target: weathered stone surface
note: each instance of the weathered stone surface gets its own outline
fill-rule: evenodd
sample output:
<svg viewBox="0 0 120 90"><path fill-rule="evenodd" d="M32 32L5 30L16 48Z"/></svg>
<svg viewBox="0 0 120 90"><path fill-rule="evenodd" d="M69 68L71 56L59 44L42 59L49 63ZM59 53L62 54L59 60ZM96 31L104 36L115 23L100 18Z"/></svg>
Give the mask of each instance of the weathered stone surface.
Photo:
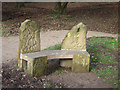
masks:
<svg viewBox="0 0 120 90"><path fill-rule="evenodd" d="M62 67L66 67L67 68L72 67L72 58L71 60L69 59L63 59L65 60L60 60L60 66Z"/></svg>
<svg viewBox="0 0 120 90"><path fill-rule="evenodd" d="M22 61L22 67L24 71L33 76L37 77L43 75L47 73L47 56L43 56L45 57L42 57L31 59L28 58L28 59Z"/></svg>
<svg viewBox="0 0 120 90"><path fill-rule="evenodd" d="M32 75L37 77L43 75L45 75L47 72L47 56L43 57L40 57L35 59L33 63L33 74Z"/></svg>
<svg viewBox="0 0 120 90"><path fill-rule="evenodd" d="M67 34L63 41L61 45L61 50L75 50L80 51L81 50L86 51L86 41L87 29L85 25L81 22L82 23L80 23L72 28ZM62 65L62 68L64 64L64 67L68 67L67 61L66 60L62 60L61 62L60 60L60 65Z"/></svg>
<svg viewBox="0 0 120 90"><path fill-rule="evenodd" d="M83 55L81 54L77 54L73 56L72 67L72 71L75 72L89 72L90 56L89 54L85 54Z"/></svg>
<svg viewBox="0 0 120 90"><path fill-rule="evenodd" d="M38 57L42 57L47 56L48 59L53 59L66 58L73 58L73 55L76 54L88 54L88 52L86 51L79 51L65 50L43 50L39 52L27 53L21 55L21 59L26 59L24 60L32 58L30 59L33 59Z"/></svg>
<svg viewBox="0 0 120 90"><path fill-rule="evenodd" d="M35 21L27 20L26 20L21 24L20 29L20 34L19 38L20 42L19 40L19 45L18 60L18 65L20 69L22 66L22 60L20 58L20 54L32 52L35 52L40 51L40 31L39 27Z"/></svg>
<svg viewBox="0 0 120 90"><path fill-rule="evenodd" d="M61 48L63 50L85 50L86 52L86 40L87 28L82 22L72 28L68 33L64 39L62 43Z"/></svg>

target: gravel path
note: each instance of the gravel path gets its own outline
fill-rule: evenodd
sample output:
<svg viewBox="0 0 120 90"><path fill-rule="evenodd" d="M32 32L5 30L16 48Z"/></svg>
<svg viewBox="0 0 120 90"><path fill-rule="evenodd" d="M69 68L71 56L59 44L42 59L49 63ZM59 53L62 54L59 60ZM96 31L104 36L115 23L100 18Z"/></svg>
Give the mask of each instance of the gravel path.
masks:
<svg viewBox="0 0 120 90"><path fill-rule="evenodd" d="M12 60L12 59L16 59L17 61L18 54L19 38L18 36L13 36L9 37L5 37L1 38L0 36L0 43L2 43L2 52L1 54L0 52L0 57L2 53L2 59L4 64L5 63ZM50 46L52 46L56 44L60 44L64 38L65 36L68 32L68 30L59 30L61 31L56 31L42 32L40 33L41 39L41 50L42 50ZM105 37L107 36L110 37L114 37L118 35L114 34L113 34L98 32L92 31L88 31L87 36L87 38L94 36L102 37L106 36ZM0 50L1 52L1 47Z"/></svg>

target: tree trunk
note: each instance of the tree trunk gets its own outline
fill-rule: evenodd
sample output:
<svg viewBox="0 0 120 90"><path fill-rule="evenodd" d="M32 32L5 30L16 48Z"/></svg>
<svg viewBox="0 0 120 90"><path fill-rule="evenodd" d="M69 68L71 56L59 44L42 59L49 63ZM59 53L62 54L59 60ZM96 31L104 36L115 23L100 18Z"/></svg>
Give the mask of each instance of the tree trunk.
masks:
<svg viewBox="0 0 120 90"><path fill-rule="evenodd" d="M58 14L62 14L66 12L65 11L67 7L68 2L60 3L62 2L57 2L54 10L54 13Z"/></svg>
<svg viewBox="0 0 120 90"><path fill-rule="evenodd" d="M61 13L61 14L65 13L65 11L67 7L68 2L64 2L62 6Z"/></svg>
<svg viewBox="0 0 120 90"><path fill-rule="evenodd" d="M17 8L19 8L24 7L24 2L17 2Z"/></svg>

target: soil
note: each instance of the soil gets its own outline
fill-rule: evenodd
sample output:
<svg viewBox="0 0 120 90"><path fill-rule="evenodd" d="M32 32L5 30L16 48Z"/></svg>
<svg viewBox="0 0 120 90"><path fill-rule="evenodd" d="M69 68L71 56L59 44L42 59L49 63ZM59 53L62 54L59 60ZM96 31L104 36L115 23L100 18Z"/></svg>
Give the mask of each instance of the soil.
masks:
<svg viewBox="0 0 120 90"><path fill-rule="evenodd" d="M3 30L7 30L13 35L19 34L19 29L21 21L22 22L26 19L30 19L36 21L40 25L41 29L41 31L50 31L48 32L42 32L41 35L41 41L42 43L41 48L43 49L61 42L64 37L66 34L72 27L80 22L82 22L86 24L88 28L88 31L90 32L92 33L88 36L95 36L97 32L92 32L90 31L97 31L101 32L97 34L99 36L103 35L107 36L109 34L101 33L103 32L112 33L109 35L112 36L111 34L117 34L118 32L117 21L118 23L118 8L116 3L69 3L66 13L67 14L59 15L52 14L52 10L54 9L55 3L25 3L25 7L20 8L16 8L16 3L3 3L2 7L3 7L2 19L3 25ZM2 38L3 44L3 60L2 64L3 68L2 81L3 88L43 88L48 87L44 84L45 82L49 82L52 84L49 87L56 88L54 87L67 88L110 88L115 87L109 84L104 83L104 80L99 78L96 74L91 71L90 73L73 73L68 69L59 68L55 67L57 69L62 69L64 73L63 74L59 74L51 73L47 75L38 78L29 76L22 71L17 70L17 64L18 40L18 36L13 36L11 37L4 37Z"/></svg>
<svg viewBox="0 0 120 90"><path fill-rule="evenodd" d="M41 31L60 30L69 30L75 25L81 22L82 22L86 25L87 25L89 31L94 31L105 32L114 34L118 33L118 4L116 3L78 3L69 3L65 14L61 15L57 15L52 13L53 9L54 9L55 3L25 3L25 7L19 8L16 7L16 3L11 3L3 3L2 8L2 12L3 30L9 31L9 33L14 34L19 34L19 29L21 21L22 22L26 19L30 19L35 21L38 22L39 25L41 29Z"/></svg>
<svg viewBox="0 0 120 90"><path fill-rule="evenodd" d="M10 66L5 64L5 66L3 63L3 68L2 87L5 88L57 88L55 87L60 88L113 88L113 85L107 84L105 84L104 80L100 78L99 78L97 74L91 71L92 72L86 73L75 73L70 71L70 69L66 69L58 67L54 68L56 70L63 70L61 71L65 73L57 73L53 72L53 68L52 71L52 73L50 73L47 75L39 77L31 77L31 76L27 74L22 71L17 70L15 64L16 66L16 63L14 63L15 65L11 64L14 66L10 67ZM45 85L45 82L50 82L50 86ZM52 65L51 67L53 67Z"/></svg>

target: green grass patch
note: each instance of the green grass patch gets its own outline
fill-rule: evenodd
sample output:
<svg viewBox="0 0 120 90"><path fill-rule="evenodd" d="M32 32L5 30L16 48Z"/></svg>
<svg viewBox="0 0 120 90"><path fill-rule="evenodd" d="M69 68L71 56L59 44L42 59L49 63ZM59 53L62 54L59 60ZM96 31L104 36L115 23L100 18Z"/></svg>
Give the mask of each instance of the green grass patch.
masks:
<svg viewBox="0 0 120 90"><path fill-rule="evenodd" d="M54 18L50 16L46 16L46 19L49 20L54 20Z"/></svg>
<svg viewBox="0 0 120 90"><path fill-rule="evenodd" d="M56 44L55 46L51 46L43 50L60 50L61 48L61 44Z"/></svg>
<svg viewBox="0 0 120 90"><path fill-rule="evenodd" d="M116 71L114 67L111 66L107 67L107 68L103 70L98 70L100 71L96 70L96 73L98 73L100 77L106 79L106 82L109 83L113 83L113 81L116 85L118 82L118 73L117 69Z"/></svg>
<svg viewBox="0 0 120 90"><path fill-rule="evenodd" d="M62 19L62 17L60 16L56 16L57 19Z"/></svg>
<svg viewBox="0 0 120 90"><path fill-rule="evenodd" d="M106 56L98 54L100 55L97 56L100 63L103 64L112 64L110 63L114 64L117 64L116 57L115 56L107 55Z"/></svg>
<svg viewBox="0 0 120 90"><path fill-rule="evenodd" d="M113 85L116 84L117 86L118 82L118 69L117 71L118 67L117 69L118 64L117 57L118 53L117 52L119 46L118 42L119 42L118 40L120 39L114 38L110 38L112 37L103 38L94 37L90 38L87 42L88 46L87 44L87 50L90 54L91 55L90 57L91 63L90 67L91 71L96 72L99 76L100 77L106 80L107 83L112 83ZM119 36L118 38L120 38Z"/></svg>
<svg viewBox="0 0 120 90"><path fill-rule="evenodd" d="M49 82L44 82L44 86L47 88L53 87L51 86L53 85Z"/></svg>
<svg viewBox="0 0 120 90"><path fill-rule="evenodd" d="M64 71L60 70L56 70L55 73L56 74L64 74Z"/></svg>
<svg viewBox="0 0 120 90"><path fill-rule="evenodd" d="M65 17L69 19L72 17L70 16Z"/></svg>
<svg viewBox="0 0 120 90"><path fill-rule="evenodd" d="M90 43L91 45L95 44L93 45L100 45L111 49L115 49L118 48L118 40L120 39L117 40L116 38L106 37L108 38L103 38L93 37L92 39L91 37ZM119 38L120 38L119 36L118 39Z"/></svg>

